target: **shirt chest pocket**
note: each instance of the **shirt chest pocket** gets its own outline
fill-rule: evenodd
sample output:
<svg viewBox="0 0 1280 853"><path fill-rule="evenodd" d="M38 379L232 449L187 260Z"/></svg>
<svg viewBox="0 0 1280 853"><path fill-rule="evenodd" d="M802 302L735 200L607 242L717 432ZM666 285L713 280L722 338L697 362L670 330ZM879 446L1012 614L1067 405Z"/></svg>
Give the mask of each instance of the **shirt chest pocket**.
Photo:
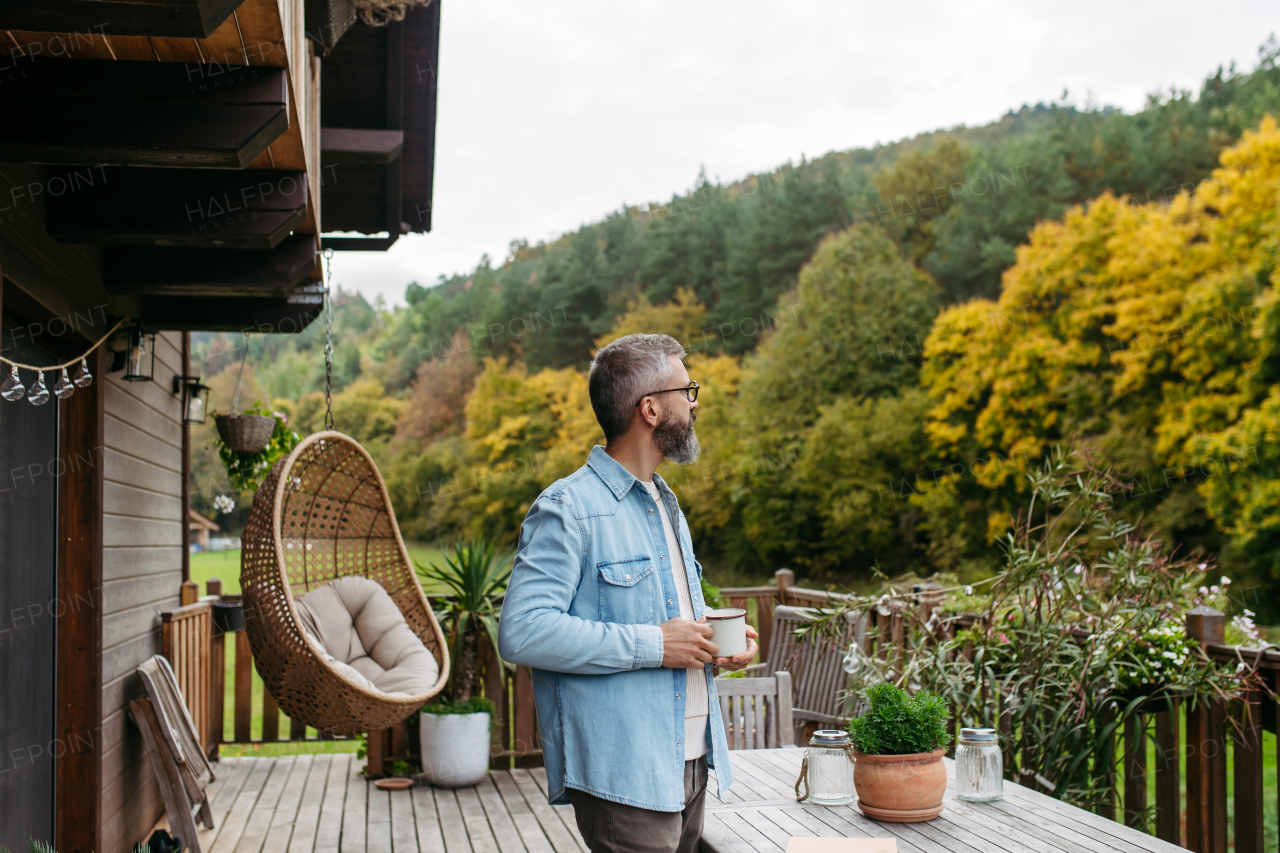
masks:
<svg viewBox="0 0 1280 853"><path fill-rule="evenodd" d="M620 560L605 561L597 564L597 573L600 621L628 624L652 624L656 610L656 577L651 556L639 556Z"/></svg>

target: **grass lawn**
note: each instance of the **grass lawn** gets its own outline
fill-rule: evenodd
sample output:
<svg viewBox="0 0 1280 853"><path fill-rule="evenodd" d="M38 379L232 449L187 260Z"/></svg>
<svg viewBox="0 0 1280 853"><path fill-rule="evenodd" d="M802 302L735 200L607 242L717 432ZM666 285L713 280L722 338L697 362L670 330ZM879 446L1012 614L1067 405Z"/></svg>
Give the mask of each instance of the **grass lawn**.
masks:
<svg viewBox="0 0 1280 853"><path fill-rule="evenodd" d="M222 755L230 757L253 756L277 756L308 753L312 754L355 752L360 744L354 739L331 741L289 741L290 719L281 712L277 731L284 740L269 744L223 744L220 749ZM224 594L239 595L240 550L191 554L190 577L199 584L201 593L205 592L205 584L210 578L217 577L222 581ZM234 738L235 668L235 638L229 636L226 645L226 679L224 713L224 738ZM251 675L251 739L261 740L263 728L263 684L255 668ZM442 560L442 551L438 548L409 543L408 548L412 560L423 563ZM315 738L317 732L308 727L307 738Z"/></svg>
<svg viewBox="0 0 1280 853"><path fill-rule="evenodd" d="M205 594L206 582L214 577L221 579L223 586L223 594L238 595L241 591L239 586L240 564L240 550L228 550L219 552L207 552L195 553L190 556L190 579L199 583L201 595ZM407 543L410 556L414 561L425 564L429 562L442 563L443 553L440 548L416 543Z"/></svg>

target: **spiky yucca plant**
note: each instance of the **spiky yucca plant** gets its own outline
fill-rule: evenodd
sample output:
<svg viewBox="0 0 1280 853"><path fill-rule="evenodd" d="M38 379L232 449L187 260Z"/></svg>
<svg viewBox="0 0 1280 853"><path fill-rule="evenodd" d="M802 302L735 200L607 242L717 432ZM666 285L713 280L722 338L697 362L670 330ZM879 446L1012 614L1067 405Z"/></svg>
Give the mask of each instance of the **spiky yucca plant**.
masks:
<svg viewBox="0 0 1280 853"><path fill-rule="evenodd" d="M478 643L481 632L487 632L496 656L498 646L497 635L500 597L505 593L512 569L513 552L498 552L491 541L481 539L454 542L452 555L445 553L443 567L431 562L426 565L414 562L420 579L443 585L452 596L437 600L445 605L437 614L450 638L452 673L450 678L452 699L459 703L468 703L476 689L478 662Z"/></svg>

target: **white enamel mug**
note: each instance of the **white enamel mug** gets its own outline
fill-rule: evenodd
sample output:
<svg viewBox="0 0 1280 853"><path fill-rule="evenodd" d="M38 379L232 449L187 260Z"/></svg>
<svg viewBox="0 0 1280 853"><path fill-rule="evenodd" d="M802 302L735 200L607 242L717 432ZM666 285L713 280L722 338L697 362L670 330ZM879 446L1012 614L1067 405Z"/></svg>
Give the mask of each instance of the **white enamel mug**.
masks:
<svg viewBox="0 0 1280 853"><path fill-rule="evenodd" d="M712 641L719 647L716 657L732 657L745 652L747 648L746 625L746 610L737 608L707 610L704 614L713 631Z"/></svg>

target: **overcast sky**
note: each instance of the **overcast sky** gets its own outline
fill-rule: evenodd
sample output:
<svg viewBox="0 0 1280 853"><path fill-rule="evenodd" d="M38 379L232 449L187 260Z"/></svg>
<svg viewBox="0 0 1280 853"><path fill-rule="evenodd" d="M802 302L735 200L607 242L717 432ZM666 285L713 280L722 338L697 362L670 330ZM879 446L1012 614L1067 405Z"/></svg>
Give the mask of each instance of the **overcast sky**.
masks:
<svg viewBox="0 0 1280 853"><path fill-rule="evenodd" d="M1193 88L1218 64L1253 68L1259 44L1280 27L1280 4L1272 0L1222 0L1218 2L1082 0L1066 3L996 0L896 3L849 0L650 0L641 4L592 0L450 0L442 6L433 232L402 237L388 252L337 252L332 266L337 284L402 305L405 285L472 269L485 252L499 263L513 239L549 240L626 205L662 202L691 186L703 164L709 176L727 181L834 150L868 146L943 127L986 124L1011 108L1057 98L1066 87L1078 104L1086 99L1135 111L1153 89Z"/></svg>

